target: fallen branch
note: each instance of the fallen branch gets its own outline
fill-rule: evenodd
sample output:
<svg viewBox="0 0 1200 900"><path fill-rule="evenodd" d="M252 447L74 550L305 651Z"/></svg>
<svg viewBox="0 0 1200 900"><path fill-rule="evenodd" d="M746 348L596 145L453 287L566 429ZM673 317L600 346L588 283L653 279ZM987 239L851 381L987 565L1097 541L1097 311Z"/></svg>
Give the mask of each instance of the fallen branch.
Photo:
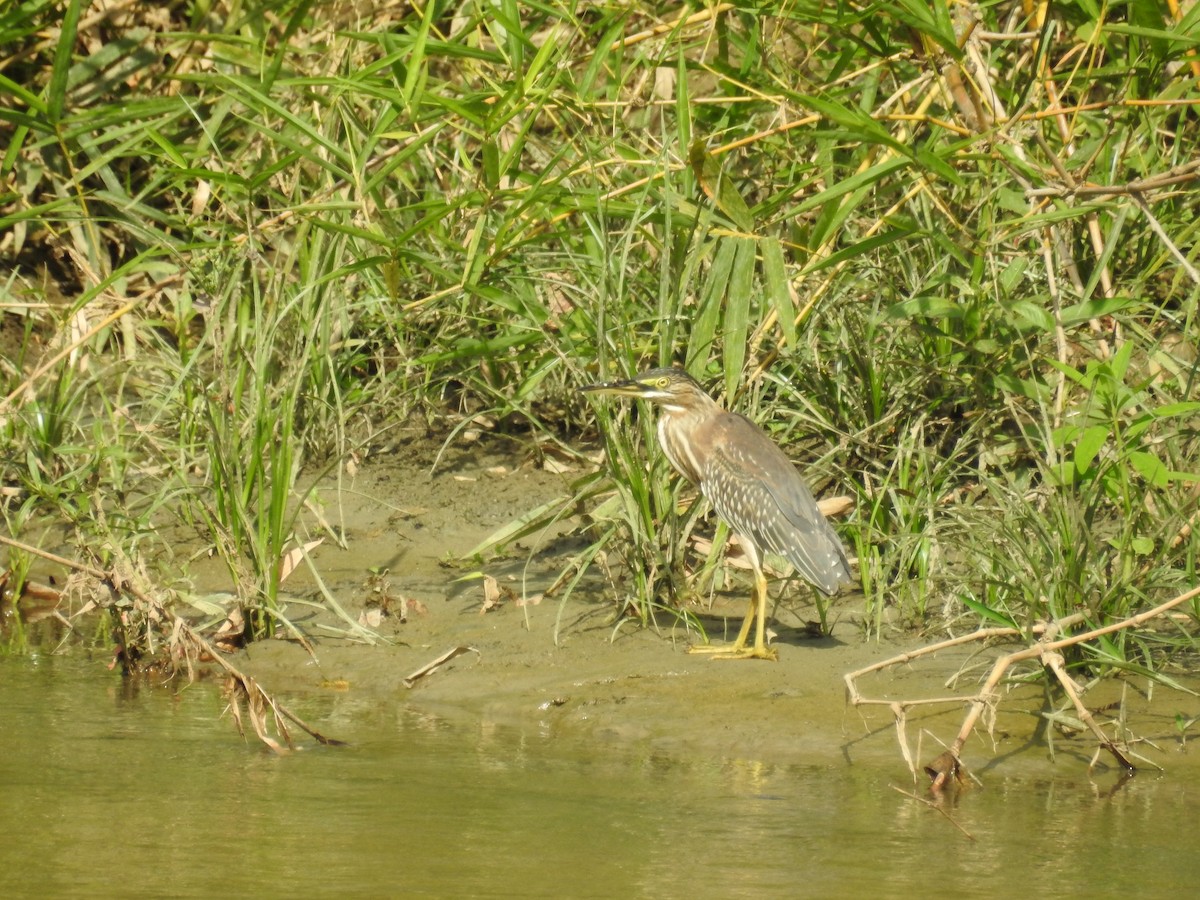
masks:
<svg viewBox="0 0 1200 900"><path fill-rule="evenodd" d="M915 777L916 769L904 737L907 710L921 705L970 703L970 707L956 738L946 753L958 772L963 747L982 716L990 711L989 734L999 701L998 686L1009 668L1020 661L1036 659L1055 676L1072 702L1080 718L1095 735L1101 748L1111 754L1123 771L1130 774L1137 771L1123 751L1105 734L1081 701L1083 690L1067 673L1061 650L1119 631L1139 626L1200 595L1199 586L1138 615L1075 635L1060 637L1061 632L1084 621L1083 615L1075 614L1053 623L1040 623L1032 627L1032 633L1041 637L1034 644L997 659L980 691L972 696L955 696L897 701L864 697L858 689L857 679L891 666L904 664L947 648L990 639L1020 637L1024 633L1018 629L1005 627L987 628L898 655L845 675L848 702L853 706L882 705L892 710L903 755ZM939 761L925 767L929 773L946 771L947 761L939 757Z"/></svg>

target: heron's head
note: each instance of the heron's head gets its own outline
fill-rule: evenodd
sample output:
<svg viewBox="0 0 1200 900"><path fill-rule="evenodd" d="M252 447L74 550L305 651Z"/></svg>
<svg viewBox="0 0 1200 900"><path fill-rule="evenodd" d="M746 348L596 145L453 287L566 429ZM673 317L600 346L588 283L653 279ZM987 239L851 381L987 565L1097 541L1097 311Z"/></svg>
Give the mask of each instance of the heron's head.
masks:
<svg viewBox="0 0 1200 900"><path fill-rule="evenodd" d="M670 412L683 412L692 410L701 405L711 404L712 400L695 380L681 368L656 368L640 374L632 379L588 385L580 389L585 392L637 398L653 402Z"/></svg>

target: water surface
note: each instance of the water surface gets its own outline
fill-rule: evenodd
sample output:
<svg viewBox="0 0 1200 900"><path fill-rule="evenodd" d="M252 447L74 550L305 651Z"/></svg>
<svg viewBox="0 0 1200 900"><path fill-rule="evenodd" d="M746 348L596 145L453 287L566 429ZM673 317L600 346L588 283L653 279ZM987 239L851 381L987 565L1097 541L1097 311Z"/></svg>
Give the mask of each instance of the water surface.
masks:
<svg viewBox="0 0 1200 900"><path fill-rule="evenodd" d="M1007 779L997 772L950 811L972 842L939 812L899 795L891 785L910 789L899 767L773 766L755 759L673 758L616 742L596 746L538 729L429 714L407 696L382 706L341 695L292 702L298 712L352 747L312 748L279 758L236 736L215 686L201 683L181 690L124 681L97 663L45 657L0 661L0 817L7 829L0 847L1 896L242 896L829 897L1003 896L1050 889L1091 896L1167 896L1194 882L1198 789L1183 772L1139 776L1118 790L1112 774L1091 781L1075 762L1048 766L1044 780Z"/></svg>

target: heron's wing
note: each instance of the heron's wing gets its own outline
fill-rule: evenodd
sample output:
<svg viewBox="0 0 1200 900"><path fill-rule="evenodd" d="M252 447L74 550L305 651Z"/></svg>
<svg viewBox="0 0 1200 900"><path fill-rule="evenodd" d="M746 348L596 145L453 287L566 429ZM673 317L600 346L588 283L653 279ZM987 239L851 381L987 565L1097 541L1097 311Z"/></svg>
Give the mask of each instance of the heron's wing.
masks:
<svg viewBox="0 0 1200 900"><path fill-rule="evenodd" d="M735 532L754 542L760 548L788 559L802 576L827 594L835 594L841 584L851 581L849 567L841 542L822 514L810 490L789 459L758 426L740 415L728 414L714 431L700 486L720 517L729 523Z"/></svg>

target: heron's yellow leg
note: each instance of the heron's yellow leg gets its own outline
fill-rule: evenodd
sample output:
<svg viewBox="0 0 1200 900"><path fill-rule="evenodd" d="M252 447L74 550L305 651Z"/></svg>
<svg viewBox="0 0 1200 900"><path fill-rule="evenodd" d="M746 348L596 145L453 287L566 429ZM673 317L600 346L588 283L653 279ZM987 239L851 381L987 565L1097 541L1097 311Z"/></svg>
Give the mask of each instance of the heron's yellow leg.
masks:
<svg viewBox="0 0 1200 900"><path fill-rule="evenodd" d="M777 655L774 650L767 648L765 641L765 626L767 595L767 584L766 579L762 572L758 570L755 581L755 593L757 597L757 613L755 642L753 650L753 658L776 659ZM743 627L743 632L747 630L748 622Z"/></svg>
<svg viewBox="0 0 1200 900"><path fill-rule="evenodd" d="M765 645L765 624L767 589L766 577L760 572L756 572L754 585L749 602L749 607L736 640L731 646L693 646L688 648L688 653L701 653L710 654L715 659L758 659L777 660L777 652ZM754 646L748 648L746 645L752 625L757 617Z"/></svg>

